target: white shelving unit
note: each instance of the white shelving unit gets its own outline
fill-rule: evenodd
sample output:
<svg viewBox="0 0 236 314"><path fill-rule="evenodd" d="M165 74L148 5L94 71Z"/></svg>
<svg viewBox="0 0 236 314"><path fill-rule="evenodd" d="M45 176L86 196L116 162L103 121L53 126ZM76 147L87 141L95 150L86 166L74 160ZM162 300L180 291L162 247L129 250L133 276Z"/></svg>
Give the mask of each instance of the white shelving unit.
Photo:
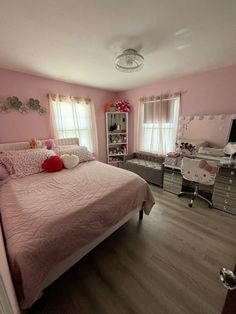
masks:
<svg viewBox="0 0 236 314"><path fill-rule="evenodd" d="M124 157L128 154L128 113L124 112L106 112L106 128L107 150L107 163L115 166L119 166L124 161Z"/></svg>

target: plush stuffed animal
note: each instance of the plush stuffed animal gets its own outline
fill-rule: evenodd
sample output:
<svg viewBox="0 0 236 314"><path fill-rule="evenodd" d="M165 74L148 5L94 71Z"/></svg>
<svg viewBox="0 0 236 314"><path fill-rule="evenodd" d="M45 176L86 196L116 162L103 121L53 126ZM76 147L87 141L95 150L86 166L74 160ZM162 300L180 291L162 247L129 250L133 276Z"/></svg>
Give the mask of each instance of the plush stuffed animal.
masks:
<svg viewBox="0 0 236 314"><path fill-rule="evenodd" d="M38 146L38 144L36 138L32 138L29 143L30 148L33 149L37 148Z"/></svg>
<svg viewBox="0 0 236 314"><path fill-rule="evenodd" d="M61 171L63 167L63 162L60 156L51 156L51 157L45 160L42 165L41 168L47 172L54 172Z"/></svg>
<svg viewBox="0 0 236 314"><path fill-rule="evenodd" d="M48 139L44 141L43 142L43 146L47 148L49 150L53 149L54 145L55 147L54 140L52 139Z"/></svg>

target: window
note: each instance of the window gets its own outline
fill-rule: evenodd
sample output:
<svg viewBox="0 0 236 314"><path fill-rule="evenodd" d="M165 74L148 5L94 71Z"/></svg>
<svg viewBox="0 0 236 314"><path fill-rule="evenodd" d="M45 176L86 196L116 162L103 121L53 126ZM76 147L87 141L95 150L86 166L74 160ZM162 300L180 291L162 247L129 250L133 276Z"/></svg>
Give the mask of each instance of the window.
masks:
<svg viewBox="0 0 236 314"><path fill-rule="evenodd" d="M140 132L141 130L140 139L140 150L159 154L164 155L167 153L175 150L175 145L176 141L178 120L179 110L179 96L177 97L167 97L169 98L156 97L156 99L145 100L141 101L141 111Z"/></svg>
<svg viewBox="0 0 236 314"><path fill-rule="evenodd" d="M92 106L91 102L84 99L76 99L68 97L62 97L58 96L52 98L51 101L55 122L55 130L58 138L68 138L79 137L80 145L85 146L92 152L94 152L93 134L92 117Z"/></svg>

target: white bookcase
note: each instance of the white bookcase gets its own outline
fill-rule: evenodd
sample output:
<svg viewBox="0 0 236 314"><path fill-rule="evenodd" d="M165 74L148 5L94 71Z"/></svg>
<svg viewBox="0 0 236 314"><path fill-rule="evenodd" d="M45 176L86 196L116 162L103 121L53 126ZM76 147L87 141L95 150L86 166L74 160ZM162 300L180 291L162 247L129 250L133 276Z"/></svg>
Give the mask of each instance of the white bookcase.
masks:
<svg viewBox="0 0 236 314"><path fill-rule="evenodd" d="M128 153L128 113L124 112L106 112L106 128L107 150L107 163L119 167L120 163L124 162L124 158Z"/></svg>

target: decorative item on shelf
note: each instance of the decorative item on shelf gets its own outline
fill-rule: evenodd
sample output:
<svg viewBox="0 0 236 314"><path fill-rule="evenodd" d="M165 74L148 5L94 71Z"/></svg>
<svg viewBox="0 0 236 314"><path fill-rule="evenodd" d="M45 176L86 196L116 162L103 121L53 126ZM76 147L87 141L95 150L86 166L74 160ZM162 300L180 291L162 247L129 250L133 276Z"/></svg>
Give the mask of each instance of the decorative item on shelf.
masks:
<svg viewBox="0 0 236 314"><path fill-rule="evenodd" d="M111 104L110 108L110 112L116 112L116 106L115 108L114 104Z"/></svg>
<svg viewBox="0 0 236 314"><path fill-rule="evenodd" d="M126 136L125 136L122 134L119 134L115 135L109 135L109 144L124 143L126 143Z"/></svg>
<svg viewBox="0 0 236 314"><path fill-rule="evenodd" d="M105 104L105 112L110 112L111 104L109 102Z"/></svg>
<svg viewBox="0 0 236 314"><path fill-rule="evenodd" d="M119 167L123 163L128 152L128 112L113 112L109 111L111 112L106 112L106 123L107 145L107 162L111 164Z"/></svg>
<svg viewBox="0 0 236 314"><path fill-rule="evenodd" d="M14 109L21 113L27 113L31 110L37 111L40 114L46 113L46 108L42 106L41 105L38 99L36 99L30 98L26 104L22 103L22 101L20 101L18 97L14 96L10 97L8 97L5 102L0 104L0 112L8 113L11 109Z"/></svg>
<svg viewBox="0 0 236 314"><path fill-rule="evenodd" d="M130 112L130 105L128 101L123 100L119 100L114 103L116 110L116 111L121 112Z"/></svg>

